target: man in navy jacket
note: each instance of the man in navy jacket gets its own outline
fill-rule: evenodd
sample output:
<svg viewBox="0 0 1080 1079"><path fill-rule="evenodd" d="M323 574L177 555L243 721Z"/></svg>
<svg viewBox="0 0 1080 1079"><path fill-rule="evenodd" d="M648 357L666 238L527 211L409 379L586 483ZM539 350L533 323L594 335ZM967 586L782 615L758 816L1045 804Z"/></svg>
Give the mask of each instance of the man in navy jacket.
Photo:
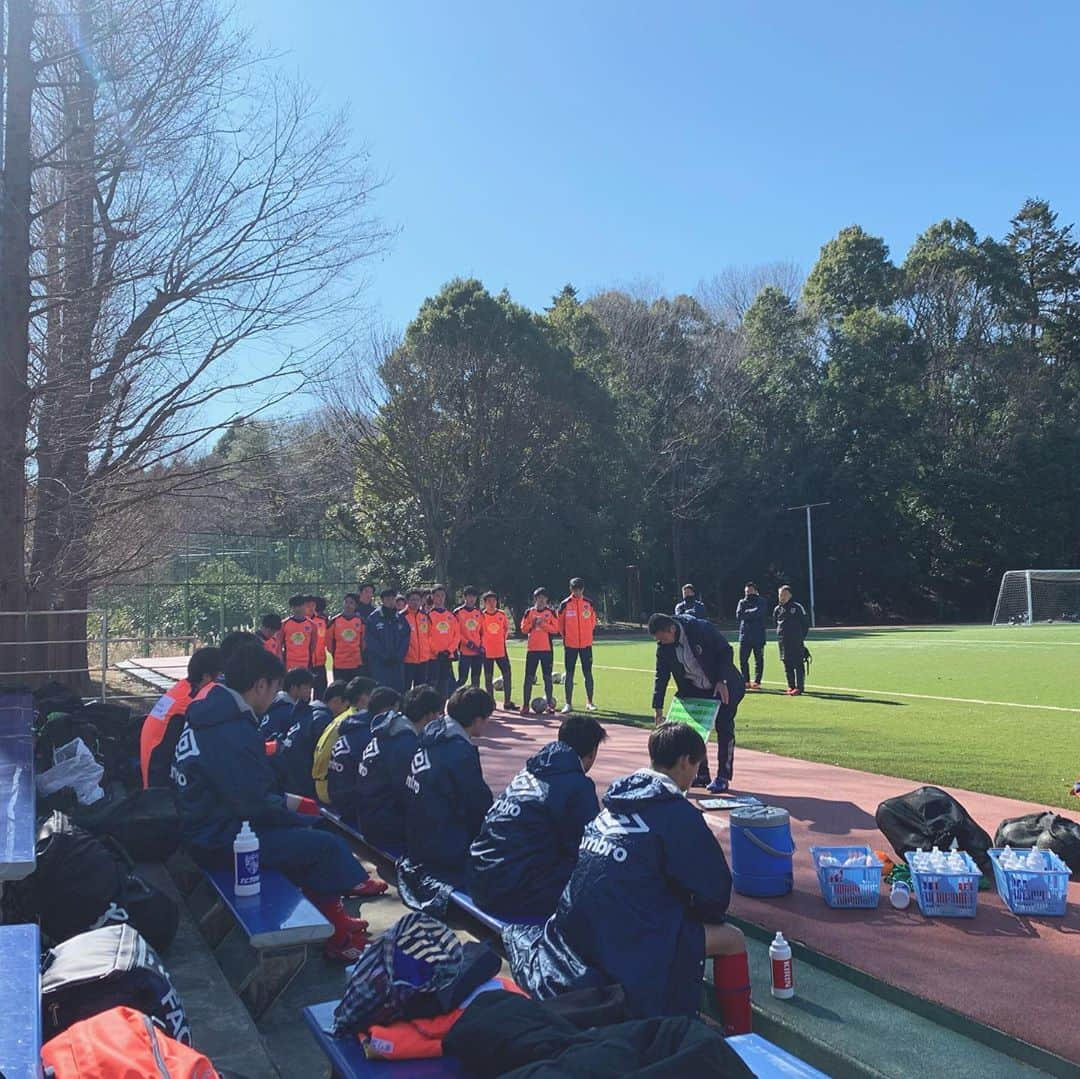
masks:
<svg viewBox="0 0 1080 1079"><path fill-rule="evenodd" d="M405 827L407 853L411 862L421 865L431 877L459 886L464 880L471 842L480 831L493 799L483 775L478 751L473 741L482 734L495 707L493 698L484 690L470 687L458 689L447 703L446 715L429 724L424 731L403 785L411 796L406 801Z"/></svg>
<svg viewBox="0 0 1080 1079"><path fill-rule="evenodd" d="M327 766L326 786L331 806L350 825L364 831L364 823L358 812L357 789L361 760L372 738L375 719L389 712L395 712L401 705L401 695L389 687L381 686L372 692L366 708L347 716L338 727L335 740Z"/></svg>
<svg viewBox="0 0 1080 1079"><path fill-rule="evenodd" d="M764 648L766 637L766 626L765 621L767 610L765 598L760 595L754 582L747 582L744 588L744 596L737 605L736 616L739 632L739 662L742 675L747 689L760 689L764 666ZM752 654L755 662L755 677L751 681L749 661Z"/></svg>
<svg viewBox="0 0 1080 1079"><path fill-rule="evenodd" d="M720 984L737 983L749 1013L749 983L743 935L724 921L731 890L731 877L723 851L701 814L684 796L706 751L700 735L687 725L666 722L651 734L649 744L651 767L613 781L603 799L604 810L585 828L576 867L553 915L542 929L513 925L503 936L515 981L537 999L546 999L572 989L614 983L622 984L632 1016L695 1015L699 1007L705 957L714 955ZM720 998L727 1019L726 998Z"/></svg>
<svg viewBox="0 0 1080 1079"><path fill-rule="evenodd" d="M693 584L687 583L682 586L682 601L677 604L674 613L678 615L689 615L702 619L706 619L706 609L704 604L696 595L696 590Z"/></svg>
<svg viewBox="0 0 1080 1079"><path fill-rule="evenodd" d="M368 876L341 837L315 827L320 817L294 812L287 808L268 758L256 718L269 707L285 673L280 660L257 643L241 644L232 650L224 665L225 684L213 686L205 697L189 705L185 727L177 744L171 776L187 847L195 859L209 868L231 865L232 844L244 821L249 821L260 842L260 866L279 870L304 892L336 929L325 948L326 957L354 962L367 942L365 921L348 917L340 896L357 894ZM313 802L304 799L301 807L317 812Z"/></svg>
<svg viewBox="0 0 1080 1079"><path fill-rule="evenodd" d="M413 758L420 744L420 735L427 725L440 716L445 699L429 685L414 686L406 695L402 713L395 708L384 712L371 722L371 736L356 767L355 810L365 837L382 850L397 853L405 848L405 816L411 793L405 786L405 779L409 775Z"/></svg>
<svg viewBox="0 0 1080 1079"><path fill-rule="evenodd" d="M745 687L741 674L735 669L733 649L717 628L705 620L683 615L670 616L658 613L649 618L648 629L657 641L656 665L652 703L657 724L663 719L663 707L668 681L674 677L678 696L686 698L715 698L719 703L715 722L718 758L716 780L709 782L708 761L704 758L694 786L707 786L711 793L722 793L728 789L733 773L733 759L735 744L735 719L739 704L745 695Z"/></svg>
<svg viewBox="0 0 1080 1079"><path fill-rule="evenodd" d="M365 624L364 653L365 665L369 674L378 684L387 686L400 692L404 692L404 658L408 650L411 631L408 622L400 616L395 605L396 591L388 587L380 593L381 606L370 615Z"/></svg>
<svg viewBox="0 0 1080 1079"><path fill-rule="evenodd" d="M592 717L570 713L561 723L558 741L550 743L529 759L488 812L479 835L472 844L469 889L472 898L483 909L503 918L543 919L551 915L574 867L583 830L599 809L594 785L587 775L595 762L599 745L607 737L602 725Z"/></svg>

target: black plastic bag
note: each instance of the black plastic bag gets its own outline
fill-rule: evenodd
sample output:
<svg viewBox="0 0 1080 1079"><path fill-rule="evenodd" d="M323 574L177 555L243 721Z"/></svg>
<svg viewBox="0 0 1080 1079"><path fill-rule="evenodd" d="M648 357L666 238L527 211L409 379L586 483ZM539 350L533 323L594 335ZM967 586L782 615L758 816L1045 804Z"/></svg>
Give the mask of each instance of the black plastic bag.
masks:
<svg viewBox="0 0 1080 1079"><path fill-rule="evenodd" d="M970 855L983 875L992 878L993 872L988 853L992 845L989 834L977 824L963 806L944 790L931 786L925 786L883 802L877 808L875 819L878 827L888 840L897 854L901 856L920 847L928 851L935 846L947 850L955 839L957 847Z"/></svg>
<svg viewBox="0 0 1080 1079"><path fill-rule="evenodd" d="M78 807L71 815L76 824L97 836L108 835L115 839L136 862L155 862L167 860L180 844L182 836L182 825L171 788L152 788L125 794L122 787L113 785L104 798L88 807Z"/></svg>
<svg viewBox="0 0 1080 1079"><path fill-rule="evenodd" d="M94 837L57 812L43 823L36 846L37 864L34 873L16 886L26 907L34 912L46 936L58 943L91 929L112 923L132 923L158 950L167 950L178 927L179 911L173 899L138 877L126 852L111 839Z"/></svg>
<svg viewBox="0 0 1080 1079"><path fill-rule="evenodd" d="M1071 879L1080 881L1080 824L1051 810L1003 820L996 830L994 844L998 847L1036 847L1049 850L1058 855L1069 868Z"/></svg>

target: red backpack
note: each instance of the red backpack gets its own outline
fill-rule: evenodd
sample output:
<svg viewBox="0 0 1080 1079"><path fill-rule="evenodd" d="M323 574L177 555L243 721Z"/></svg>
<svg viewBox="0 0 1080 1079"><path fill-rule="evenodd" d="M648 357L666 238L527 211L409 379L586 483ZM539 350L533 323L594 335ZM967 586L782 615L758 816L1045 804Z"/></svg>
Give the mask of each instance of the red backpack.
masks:
<svg viewBox="0 0 1080 1079"><path fill-rule="evenodd" d="M205 1056L164 1034L149 1016L122 1005L77 1023L43 1045L42 1062L52 1069L56 1079L220 1079L219 1074Z"/></svg>

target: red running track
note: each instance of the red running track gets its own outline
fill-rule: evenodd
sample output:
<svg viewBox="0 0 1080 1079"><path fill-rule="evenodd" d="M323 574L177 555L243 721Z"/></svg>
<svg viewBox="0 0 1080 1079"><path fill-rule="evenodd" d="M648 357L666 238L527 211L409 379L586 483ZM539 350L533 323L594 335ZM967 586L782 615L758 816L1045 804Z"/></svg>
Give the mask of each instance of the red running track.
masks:
<svg viewBox="0 0 1080 1079"><path fill-rule="evenodd" d="M994 890L980 893L975 919L925 918L914 903L903 912L889 906L885 892L877 910L832 910L821 897L808 847L867 843L877 849L890 849L873 820L879 802L920 785L911 781L748 750L736 750L734 789L789 810L796 847L794 893L774 900L733 895L733 914L775 931L864 972L1069 1059L1080 1062L1080 1026L1075 1019L1080 992L1080 884L1069 884L1069 911L1063 919L1013 916ZM557 719L499 716L480 743L485 775L496 794L537 747L557 737ZM647 764L647 730L611 723L592 774L600 794L613 779ZM991 836L1002 819L1045 809L1035 804L953 788L952 792ZM706 817L730 856L727 812L709 812Z"/></svg>

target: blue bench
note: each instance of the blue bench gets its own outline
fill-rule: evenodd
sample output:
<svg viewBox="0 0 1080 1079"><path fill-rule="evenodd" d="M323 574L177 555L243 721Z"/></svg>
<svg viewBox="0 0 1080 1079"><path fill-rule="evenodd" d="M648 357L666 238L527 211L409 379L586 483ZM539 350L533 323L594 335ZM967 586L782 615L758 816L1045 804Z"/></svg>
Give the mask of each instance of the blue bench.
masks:
<svg viewBox="0 0 1080 1079"><path fill-rule="evenodd" d="M519 918L503 919L484 910L478 906L466 892L456 890L451 893L451 901L464 912L495 932L501 934L502 930L511 924L538 925L545 925L547 918Z"/></svg>
<svg viewBox="0 0 1080 1079"><path fill-rule="evenodd" d="M338 1079L350 1079L357 1076L366 1079L465 1079L468 1074L456 1059L444 1057L435 1059L408 1061L388 1061L368 1060L358 1038L336 1038L328 1032L333 1028L333 1013L339 1002L329 1001L304 1008L303 1016L319 1046L332 1065L332 1075Z"/></svg>
<svg viewBox="0 0 1080 1079"><path fill-rule="evenodd" d="M333 824L344 833L365 846L376 855L392 863L396 863L404 852L393 848L382 848L374 844L357 829L346 822L342 816L330 808L323 806L320 811L323 818Z"/></svg>
<svg viewBox="0 0 1080 1079"><path fill-rule="evenodd" d="M36 864L35 844L36 840L35 799L33 757L33 702L30 693L6 693L0 696L0 881L22 879L33 872Z"/></svg>
<svg viewBox="0 0 1080 1079"><path fill-rule="evenodd" d="M36 925L0 925L0 984L3 988L2 1020L0 1024L0 1073L12 1079L30 1079L41 1075L41 1016L39 971L41 962L39 932Z"/></svg>
<svg viewBox="0 0 1080 1079"><path fill-rule="evenodd" d="M467 1079L468 1074L457 1059L446 1057L428 1060L404 1061L388 1061L368 1060L358 1038L336 1038L328 1032L333 1028L333 1013L339 1002L330 1001L304 1008L303 1016L320 1048L331 1063L333 1076L337 1079ZM759 1079L829 1079L826 1075L758 1035L748 1034L729 1038L729 1044Z"/></svg>
<svg viewBox="0 0 1080 1079"><path fill-rule="evenodd" d="M262 872L260 895L241 898L235 895L232 869L203 870L202 880L188 901L199 927L237 993L256 1020L276 1001L305 966L309 945L324 942L333 935L333 927L296 886L280 873L272 870ZM245 935L247 947L237 950L225 948L227 939L236 926Z"/></svg>
<svg viewBox="0 0 1080 1079"><path fill-rule="evenodd" d="M756 1034L736 1035L727 1040L736 1051L742 1060L759 1079L830 1079L826 1074L800 1060L792 1054Z"/></svg>
<svg viewBox="0 0 1080 1079"><path fill-rule="evenodd" d="M543 924L547 919L503 919L480 908L467 893L461 890L453 890L450 899L457 907L493 931L499 934L508 924L525 924L538 925ZM347 835L368 847L371 851L389 861L396 863L403 852L378 848L358 830L347 823L341 816L331 809L324 807L320 810L324 818L332 823Z"/></svg>

